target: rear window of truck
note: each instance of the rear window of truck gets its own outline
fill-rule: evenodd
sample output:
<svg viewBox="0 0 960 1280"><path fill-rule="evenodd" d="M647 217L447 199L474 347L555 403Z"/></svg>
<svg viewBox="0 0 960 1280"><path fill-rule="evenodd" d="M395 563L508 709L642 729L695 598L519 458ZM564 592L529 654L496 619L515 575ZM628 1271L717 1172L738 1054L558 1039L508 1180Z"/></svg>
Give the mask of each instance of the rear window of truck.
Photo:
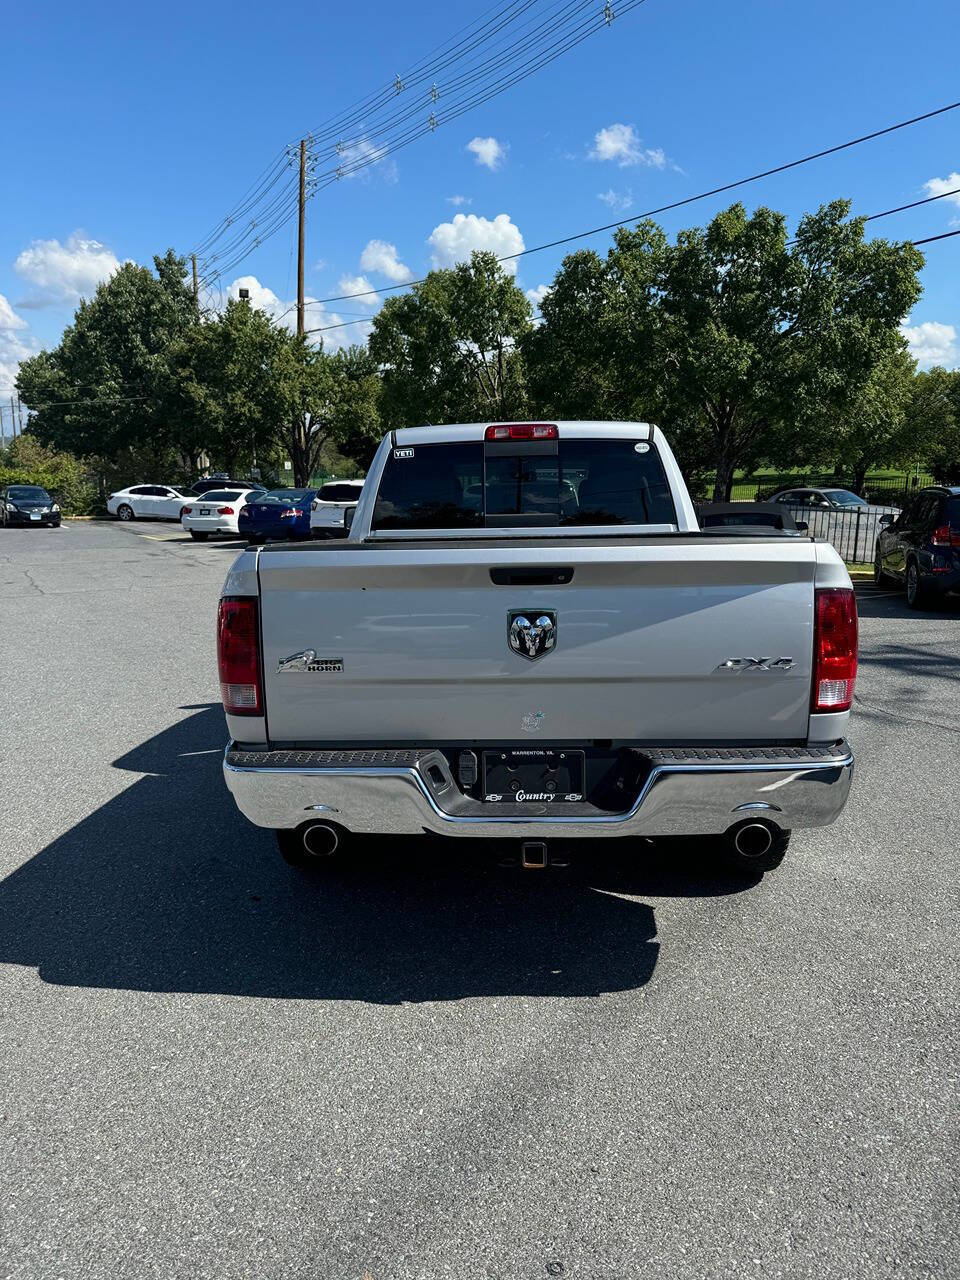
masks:
<svg viewBox="0 0 960 1280"><path fill-rule="evenodd" d="M392 450L385 465L371 525L374 530L475 528L504 526L637 525L676 523L675 507L659 456L652 445L631 440L560 439L554 447L485 445L481 441L438 443Z"/></svg>

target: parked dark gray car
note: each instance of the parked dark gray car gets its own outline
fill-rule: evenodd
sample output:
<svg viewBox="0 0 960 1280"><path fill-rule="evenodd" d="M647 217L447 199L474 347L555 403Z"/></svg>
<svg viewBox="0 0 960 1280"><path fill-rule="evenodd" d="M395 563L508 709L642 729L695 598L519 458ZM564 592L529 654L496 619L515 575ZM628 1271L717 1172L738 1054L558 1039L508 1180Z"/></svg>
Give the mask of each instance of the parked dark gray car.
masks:
<svg viewBox="0 0 960 1280"><path fill-rule="evenodd" d="M13 483L0 491L0 526L31 525L59 527L61 520L60 507L46 490L38 486Z"/></svg>
<svg viewBox="0 0 960 1280"><path fill-rule="evenodd" d="M907 602L912 608L921 608L935 598L960 591L960 486L931 486L911 495L897 518L883 516L876 544L874 572L877 585L889 578L902 581L905 587Z"/></svg>

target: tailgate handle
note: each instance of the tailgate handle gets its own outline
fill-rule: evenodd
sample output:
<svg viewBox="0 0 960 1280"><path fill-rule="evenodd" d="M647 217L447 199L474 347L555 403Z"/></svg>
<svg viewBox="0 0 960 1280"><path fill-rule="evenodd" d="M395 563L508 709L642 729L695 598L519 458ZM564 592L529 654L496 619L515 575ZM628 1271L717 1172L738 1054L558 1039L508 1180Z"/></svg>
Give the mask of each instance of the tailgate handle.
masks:
<svg viewBox="0 0 960 1280"><path fill-rule="evenodd" d="M574 574L573 567L539 566L490 568L490 577L494 585L509 586L546 586L567 584L572 581Z"/></svg>

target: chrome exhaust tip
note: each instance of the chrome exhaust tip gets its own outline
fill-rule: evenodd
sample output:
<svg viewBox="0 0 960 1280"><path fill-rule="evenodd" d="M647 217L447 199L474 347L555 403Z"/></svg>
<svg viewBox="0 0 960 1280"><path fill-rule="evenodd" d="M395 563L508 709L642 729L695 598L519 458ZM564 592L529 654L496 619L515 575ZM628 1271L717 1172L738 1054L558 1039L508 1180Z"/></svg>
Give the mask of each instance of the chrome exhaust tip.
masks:
<svg viewBox="0 0 960 1280"><path fill-rule="evenodd" d="M774 834L772 828L765 823L757 822L750 822L737 827L732 834L732 844L737 853L746 860L763 857L770 849L773 843Z"/></svg>
<svg viewBox="0 0 960 1280"><path fill-rule="evenodd" d="M305 852L314 858L324 858L332 856L340 845L340 837L335 827L325 823L317 822L304 827L302 834L302 842Z"/></svg>

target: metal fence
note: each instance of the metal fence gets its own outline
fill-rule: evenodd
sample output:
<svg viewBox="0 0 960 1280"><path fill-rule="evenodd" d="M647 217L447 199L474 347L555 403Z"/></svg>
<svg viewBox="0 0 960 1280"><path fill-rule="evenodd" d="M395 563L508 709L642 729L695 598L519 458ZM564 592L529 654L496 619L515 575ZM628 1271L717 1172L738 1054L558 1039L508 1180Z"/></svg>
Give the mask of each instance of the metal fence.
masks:
<svg viewBox="0 0 960 1280"><path fill-rule="evenodd" d="M846 563L872 563L881 519L884 514L896 514L898 509L894 506L874 505L841 510L786 504L795 521L807 523L809 535L828 541L832 544Z"/></svg>
<svg viewBox="0 0 960 1280"><path fill-rule="evenodd" d="M730 501L764 501L776 492L789 488L851 488L872 503L902 507L907 494L936 481L930 473L916 472L908 478L903 476L867 476L862 486L854 486L849 479L813 474L808 472L748 478L733 482Z"/></svg>

